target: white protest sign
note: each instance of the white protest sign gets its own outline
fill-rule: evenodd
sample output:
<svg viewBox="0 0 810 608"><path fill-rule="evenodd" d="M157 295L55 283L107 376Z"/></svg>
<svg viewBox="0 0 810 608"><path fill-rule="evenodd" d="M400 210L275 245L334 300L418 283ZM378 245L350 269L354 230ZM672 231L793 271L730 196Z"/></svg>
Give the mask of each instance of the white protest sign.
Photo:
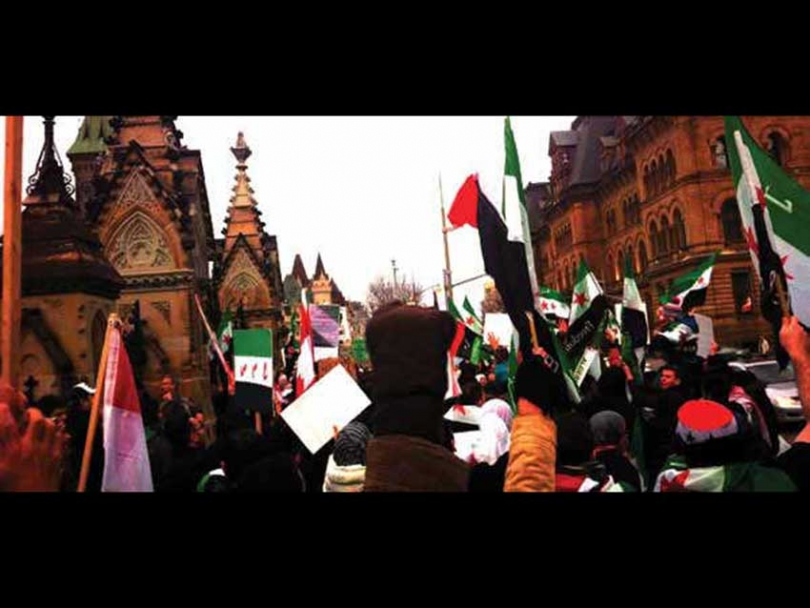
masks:
<svg viewBox="0 0 810 608"><path fill-rule="evenodd" d="M371 402L359 387L342 365L337 365L313 385L280 414L310 452L314 454L334 437L335 429L339 431L361 413Z"/></svg>
<svg viewBox="0 0 810 608"><path fill-rule="evenodd" d="M465 432L457 433L453 434L455 447L455 455L463 461L468 462L470 457L473 453L474 447L480 440L482 435L482 431L467 431Z"/></svg>
<svg viewBox="0 0 810 608"><path fill-rule="evenodd" d="M699 329L697 355L704 358L708 356L710 352L712 342L714 341L713 322L711 318L704 315L697 314L693 314Z"/></svg>
<svg viewBox="0 0 810 608"><path fill-rule="evenodd" d="M484 340L488 343L490 333L494 335L498 341L499 345L509 349L513 331L513 327L510 319L508 315L504 313L487 313L485 317L484 332Z"/></svg>
<svg viewBox="0 0 810 608"><path fill-rule="evenodd" d="M472 405L458 405L450 408L444 417L446 420L473 425L478 425L481 414L481 407Z"/></svg>

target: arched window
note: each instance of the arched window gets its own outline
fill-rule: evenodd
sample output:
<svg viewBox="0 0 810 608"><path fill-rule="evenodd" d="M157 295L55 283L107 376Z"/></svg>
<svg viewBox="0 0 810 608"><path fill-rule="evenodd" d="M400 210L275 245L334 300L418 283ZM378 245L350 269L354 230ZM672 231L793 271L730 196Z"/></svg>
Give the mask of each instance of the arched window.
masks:
<svg viewBox="0 0 810 608"><path fill-rule="evenodd" d="M661 223L659 235L659 252L662 254L667 254L670 249L670 238L669 240L670 227L668 217L664 216L661 219Z"/></svg>
<svg viewBox="0 0 810 608"><path fill-rule="evenodd" d="M569 267L567 262L566 261L564 268L563 281L564 287L566 291L569 289L569 282L570 272Z"/></svg>
<svg viewBox="0 0 810 608"><path fill-rule="evenodd" d="M626 254L626 258L627 262L632 269L634 273L638 271L635 260L633 246L629 244ZM624 268L623 271L624 273Z"/></svg>
<svg viewBox="0 0 810 608"><path fill-rule="evenodd" d="M659 174L657 161L653 160L650 166L650 173L651 191L653 196L657 195L659 188Z"/></svg>
<svg viewBox="0 0 810 608"><path fill-rule="evenodd" d="M737 201L733 198L725 201L722 206L721 211L721 217L724 237L727 244L734 243L739 243L744 241L741 221Z"/></svg>
<svg viewBox="0 0 810 608"><path fill-rule="evenodd" d="M652 221L649 228L649 233L651 249L652 257L654 259L658 258L659 250L658 229L655 221Z"/></svg>
<svg viewBox="0 0 810 608"><path fill-rule="evenodd" d="M619 250L618 255L617 262L617 266L615 274L615 280L619 281L623 275L624 271L624 263L625 259L623 251Z"/></svg>
<svg viewBox="0 0 810 608"><path fill-rule="evenodd" d="M610 254L608 254L607 259L607 266L606 270L607 270L605 274L608 281L612 281L615 274L615 270L613 256Z"/></svg>
<svg viewBox="0 0 810 608"><path fill-rule="evenodd" d="M680 210L676 209L673 215L673 220L672 241L674 249L685 249L687 245L685 229L685 225Z"/></svg>
<svg viewBox="0 0 810 608"><path fill-rule="evenodd" d="M624 222L625 227L631 225L630 208L628 199L625 199L622 203L622 215Z"/></svg>
<svg viewBox="0 0 810 608"><path fill-rule="evenodd" d="M772 132L767 136L766 143L766 149L773 159L778 165L783 166L786 159L787 143L780 133L776 132Z"/></svg>
<svg viewBox="0 0 810 608"><path fill-rule="evenodd" d="M722 169L726 169L729 165L728 162L726 141L724 136L720 136L712 142L712 154L715 166Z"/></svg>
<svg viewBox="0 0 810 608"><path fill-rule="evenodd" d="M638 252L639 270L642 275L645 273L648 265L648 262L646 248L644 241L639 241L638 246Z"/></svg>
<svg viewBox="0 0 810 608"><path fill-rule="evenodd" d="M676 166L674 156L671 150L667 150L666 157L666 162L668 178L668 185L672 185L674 183L676 176Z"/></svg>
<svg viewBox="0 0 810 608"><path fill-rule="evenodd" d="M609 235L614 234L616 230L616 226L615 211L611 208L607 213L606 222L607 220L607 230Z"/></svg>
<svg viewBox="0 0 810 608"><path fill-rule="evenodd" d="M577 265L575 260L572 260L570 271L571 273L570 278L571 276L571 288L573 289L576 284L577 276L578 268L577 270Z"/></svg>

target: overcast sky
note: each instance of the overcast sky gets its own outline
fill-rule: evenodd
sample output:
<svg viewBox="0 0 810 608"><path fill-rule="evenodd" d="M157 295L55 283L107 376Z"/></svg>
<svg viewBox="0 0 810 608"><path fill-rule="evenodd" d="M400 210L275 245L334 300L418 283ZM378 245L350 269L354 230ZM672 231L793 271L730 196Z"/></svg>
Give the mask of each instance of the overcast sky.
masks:
<svg viewBox="0 0 810 608"><path fill-rule="evenodd" d="M318 253L347 298L365 300L367 284L379 275L392 276L392 259L396 260L398 279L413 277L425 287L441 283L444 258L441 231L439 177L441 173L446 209L468 173L479 172L483 190L499 207L504 159L503 116L473 117L217 117L179 116L176 125L184 132L184 145L201 151L215 235L219 238L234 181L236 161L230 151L241 129L253 154L246 164L267 231L277 236L282 277L290 272L295 254L301 253L307 272L312 275ZM511 117L525 184L549 179L548 137L551 131L569 129L574 117L515 117ZM449 234L454 283L484 273L476 230L466 227ZM42 117L25 117L23 180L33 174L43 140ZM56 141L63 163L70 166L65 154L77 134L82 117L59 116L56 120ZM482 280L455 290L459 304L467 293L477 308L483 296ZM0 178L4 169L4 147L0 152ZM0 122L0 140L5 141L5 121Z"/></svg>

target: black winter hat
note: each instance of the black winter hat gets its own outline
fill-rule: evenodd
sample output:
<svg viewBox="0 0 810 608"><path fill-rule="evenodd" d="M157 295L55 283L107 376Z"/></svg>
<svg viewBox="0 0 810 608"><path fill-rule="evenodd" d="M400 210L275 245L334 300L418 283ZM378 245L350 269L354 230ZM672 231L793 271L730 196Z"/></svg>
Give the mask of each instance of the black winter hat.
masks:
<svg viewBox="0 0 810 608"><path fill-rule="evenodd" d="M368 441L371 437L371 433L367 426L361 422L353 421L344 427L340 432L335 442L333 454L334 461L338 466L365 465L366 461L366 448Z"/></svg>
<svg viewBox="0 0 810 608"><path fill-rule="evenodd" d="M366 329L366 341L374 371L373 401L383 401L387 399L422 394L428 394L443 399L447 389L447 353L456 334L456 322L448 313L431 309L392 303L378 310L369 322Z"/></svg>

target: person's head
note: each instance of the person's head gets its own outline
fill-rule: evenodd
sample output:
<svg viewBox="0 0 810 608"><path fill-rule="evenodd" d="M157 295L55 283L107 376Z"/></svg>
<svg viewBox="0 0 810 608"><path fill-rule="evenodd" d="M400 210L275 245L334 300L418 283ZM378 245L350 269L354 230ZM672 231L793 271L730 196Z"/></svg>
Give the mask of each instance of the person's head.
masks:
<svg viewBox="0 0 810 608"><path fill-rule="evenodd" d="M282 390L286 389L289 383L289 381L286 375L283 372L279 374L278 379L278 385L281 390Z"/></svg>
<svg viewBox="0 0 810 608"><path fill-rule="evenodd" d="M465 383L461 387L461 403L468 405L480 405L483 401L484 393L481 384L476 381L470 381Z"/></svg>
<svg viewBox="0 0 810 608"><path fill-rule="evenodd" d="M176 385L173 378L169 375L165 375L162 379L160 385L161 397L164 401L168 401L172 400L176 398Z"/></svg>
<svg viewBox="0 0 810 608"><path fill-rule="evenodd" d="M172 446L177 449L187 448L191 441L192 429L188 415L184 408L179 404L174 401L165 405L162 411L162 420L163 434Z"/></svg>
<svg viewBox="0 0 810 608"><path fill-rule="evenodd" d="M589 422L595 447L608 446L615 446L626 447L626 423L624 417L612 410L606 410L596 414L591 417Z"/></svg>
<svg viewBox="0 0 810 608"><path fill-rule="evenodd" d="M95 393L95 389L83 382L74 386L71 393L71 400L75 406L80 410L89 411L92 405L92 399Z"/></svg>
<svg viewBox="0 0 810 608"><path fill-rule="evenodd" d="M456 334L456 322L448 313L394 302L386 305L377 310L367 326L366 333L367 347L374 371L373 398L375 402L417 395L429 395L442 400L447 390L447 352Z"/></svg>
<svg viewBox="0 0 810 608"><path fill-rule="evenodd" d="M578 412L574 411L569 411L556 416L557 436L557 465L579 466L591 460L594 445L591 427L587 418Z"/></svg>
<svg viewBox="0 0 810 608"><path fill-rule="evenodd" d="M338 435L334 445L333 456L335 463L339 466L366 465L366 450L367 444L372 436L368 427L361 422L353 421L344 427Z"/></svg>
<svg viewBox="0 0 810 608"><path fill-rule="evenodd" d="M680 385L681 384L681 380L678 369L672 365L666 365L660 369L660 380L659 378L660 387L664 390L669 390Z"/></svg>
<svg viewBox="0 0 810 608"><path fill-rule="evenodd" d="M609 367L622 367L623 363L620 349L617 347L611 347L608 352L608 363Z"/></svg>
<svg viewBox="0 0 810 608"><path fill-rule="evenodd" d="M685 402L678 410L673 448L675 452L684 456L691 467L700 467L719 466L736 462L744 462L747 458L751 431L751 427L744 414L736 413L730 408L716 402L703 399Z"/></svg>

